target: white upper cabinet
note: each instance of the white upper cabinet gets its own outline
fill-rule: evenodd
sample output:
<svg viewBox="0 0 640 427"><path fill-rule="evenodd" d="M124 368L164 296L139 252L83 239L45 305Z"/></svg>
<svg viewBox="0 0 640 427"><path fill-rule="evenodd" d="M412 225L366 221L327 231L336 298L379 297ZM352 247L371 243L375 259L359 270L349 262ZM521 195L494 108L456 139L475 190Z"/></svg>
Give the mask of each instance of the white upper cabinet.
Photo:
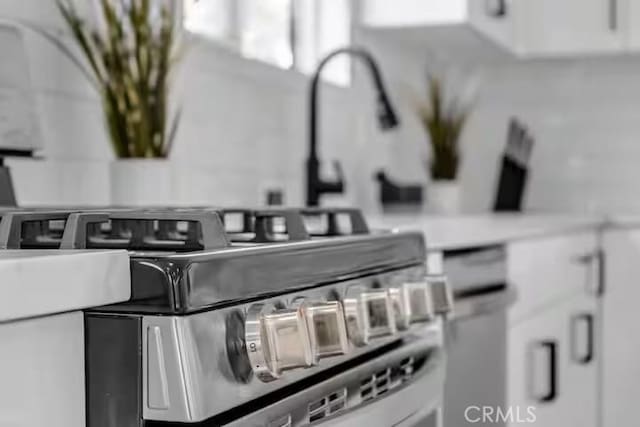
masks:
<svg viewBox="0 0 640 427"><path fill-rule="evenodd" d="M362 0L361 11L361 19L363 24L367 26L382 27L416 26L460 23L466 20L467 14L467 0Z"/></svg>
<svg viewBox="0 0 640 427"><path fill-rule="evenodd" d="M419 26L427 30L420 33L426 40L429 36L428 28L436 30L443 27L464 29L473 28L476 32L476 37L490 40L518 57L545 57L591 55L618 53L634 48L640 48L640 1L636 0L393 0L362 0L362 24L369 27L414 29ZM446 39L442 47L447 50Z"/></svg>
<svg viewBox="0 0 640 427"><path fill-rule="evenodd" d="M469 0L470 22L479 30L490 36L496 31L494 27L501 28L507 27L509 32L499 31L504 37L502 43L519 56L527 57L548 56L566 56L586 54L615 53L624 49L625 39L625 26L621 19L621 2L626 0L515 0L505 3L505 10L502 16L492 14L490 3L500 3L500 0Z"/></svg>

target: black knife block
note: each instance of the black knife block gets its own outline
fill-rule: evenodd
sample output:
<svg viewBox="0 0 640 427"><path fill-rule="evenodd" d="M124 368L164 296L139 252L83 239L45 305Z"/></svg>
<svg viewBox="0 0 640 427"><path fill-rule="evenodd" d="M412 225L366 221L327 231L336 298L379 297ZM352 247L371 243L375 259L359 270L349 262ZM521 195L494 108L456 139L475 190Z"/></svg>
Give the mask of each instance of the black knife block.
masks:
<svg viewBox="0 0 640 427"><path fill-rule="evenodd" d="M522 202L528 174L528 170L517 163L505 155L503 157L502 166L494 208L495 212L520 212L522 209Z"/></svg>
<svg viewBox="0 0 640 427"><path fill-rule="evenodd" d="M0 165L0 206L16 207L17 203L14 191L12 177L9 168L3 165Z"/></svg>
<svg viewBox="0 0 640 427"><path fill-rule="evenodd" d="M520 123L517 119L513 118L510 122L506 147L502 159L502 165L499 177L494 207L494 212L518 212L522 211L522 204L526 187L528 175L528 165L534 143L533 139L524 125Z"/></svg>

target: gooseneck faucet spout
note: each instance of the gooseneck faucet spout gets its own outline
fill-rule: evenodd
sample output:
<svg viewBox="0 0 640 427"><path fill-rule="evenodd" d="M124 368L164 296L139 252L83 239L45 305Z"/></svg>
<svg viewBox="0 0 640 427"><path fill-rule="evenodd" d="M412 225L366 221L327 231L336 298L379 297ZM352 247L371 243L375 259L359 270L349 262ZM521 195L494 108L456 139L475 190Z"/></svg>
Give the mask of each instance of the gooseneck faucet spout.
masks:
<svg viewBox="0 0 640 427"><path fill-rule="evenodd" d="M307 206L318 206L321 195L327 193L342 193L345 187L343 173L339 162L334 162L337 177L336 181L325 181L320 176L320 163L317 151L317 145L319 137L318 122L318 95L320 84L320 75L325 66L338 55L345 54L362 59L369 69L377 94L377 116L381 130L388 130L396 127L399 123L397 116L391 105L384 86L379 68L371 53L361 47L348 46L333 51L323 58L318 65L312 77L310 90L309 129L309 150L306 167L307 177L307 193L306 202Z"/></svg>

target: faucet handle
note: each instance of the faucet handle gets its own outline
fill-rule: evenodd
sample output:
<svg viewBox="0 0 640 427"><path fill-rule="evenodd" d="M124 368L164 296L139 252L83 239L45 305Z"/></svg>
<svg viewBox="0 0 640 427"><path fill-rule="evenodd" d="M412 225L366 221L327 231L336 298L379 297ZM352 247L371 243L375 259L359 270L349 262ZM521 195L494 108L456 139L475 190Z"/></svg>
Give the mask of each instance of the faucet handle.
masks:
<svg viewBox="0 0 640 427"><path fill-rule="evenodd" d="M337 177L333 180L327 181L322 180L319 184L319 189L321 193L340 193L344 192L344 174L340 163L336 159L332 163Z"/></svg>

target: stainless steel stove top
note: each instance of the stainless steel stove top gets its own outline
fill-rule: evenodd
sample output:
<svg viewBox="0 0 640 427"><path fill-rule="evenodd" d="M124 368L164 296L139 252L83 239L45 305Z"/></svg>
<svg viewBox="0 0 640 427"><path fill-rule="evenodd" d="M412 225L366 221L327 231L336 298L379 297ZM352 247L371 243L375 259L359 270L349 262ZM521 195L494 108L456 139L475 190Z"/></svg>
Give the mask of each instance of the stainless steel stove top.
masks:
<svg viewBox="0 0 640 427"><path fill-rule="evenodd" d="M420 232L370 232L360 211L350 209L223 209L196 207L192 208L106 209L49 209L4 211L0 223L0 249L127 249L131 272L131 299L124 303L91 309L85 313L87 396L88 419L90 427L118 425L154 426L188 422L194 425L253 424L259 420L289 420L289 425L305 425L340 412L352 411L389 391L400 392L440 365L443 357L442 316L451 310L451 294L442 277L428 277L424 238ZM377 380L384 359L389 375ZM370 388L361 381L373 378Z"/></svg>
<svg viewBox="0 0 640 427"><path fill-rule="evenodd" d="M108 308L113 311L187 313L237 301L313 287L319 284L350 279L360 276L425 263L425 245L421 233L370 233L359 210L348 209L236 209L187 208L130 210L123 209L78 211L73 209L4 212L0 225L0 248L11 249L126 249L130 251L132 280L132 297L129 303Z"/></svg>

